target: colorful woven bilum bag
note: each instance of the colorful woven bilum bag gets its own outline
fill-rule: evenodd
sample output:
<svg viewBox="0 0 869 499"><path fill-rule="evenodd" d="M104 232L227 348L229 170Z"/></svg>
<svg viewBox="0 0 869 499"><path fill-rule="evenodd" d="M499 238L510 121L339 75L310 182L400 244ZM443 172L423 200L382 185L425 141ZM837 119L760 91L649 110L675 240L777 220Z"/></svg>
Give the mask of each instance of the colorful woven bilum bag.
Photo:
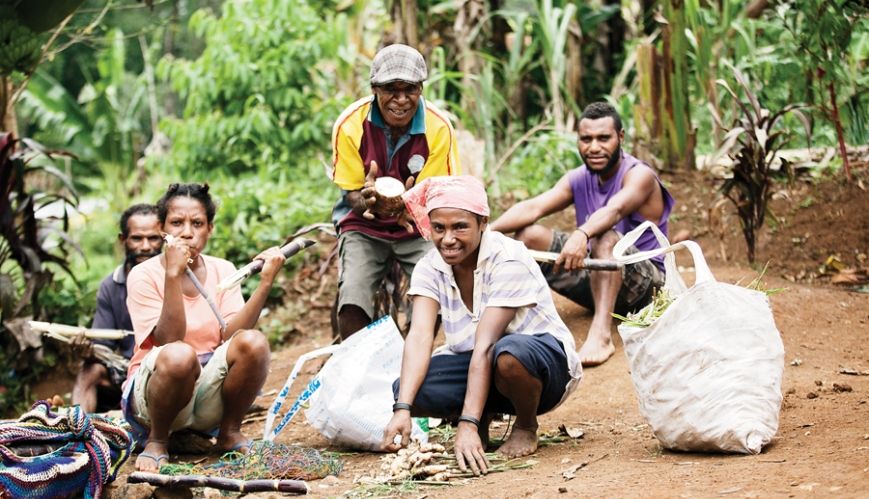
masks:
<svg viewBox="0 0 869 499"><path fill-rule="evenodd" d="M0 498L58 498L69 497L100 498L105 485L114 480L119 469L129 456L133 446L130 428L126 422L86 413L78 405L53 411L48 401L38 401L30 410L15 421L0 424Z"/></svg>

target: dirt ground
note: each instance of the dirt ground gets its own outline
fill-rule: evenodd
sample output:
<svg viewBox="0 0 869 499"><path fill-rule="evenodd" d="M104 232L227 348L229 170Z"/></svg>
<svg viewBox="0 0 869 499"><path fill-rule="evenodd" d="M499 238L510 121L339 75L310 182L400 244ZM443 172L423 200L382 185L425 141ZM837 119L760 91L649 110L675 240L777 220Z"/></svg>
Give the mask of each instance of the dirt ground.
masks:
<svg viewBox="0 0 869 499"><path fill-rule="evenodd" d="M866 286L866 255L869 251L869 197L863 187L869 180L869 167L856 168L858 182L828 181L814 186L800 182L778 193L772 207L777 223L764 229L759 241L757 262L770 262L765 279L767 286L788 288L770 297L775 319L785 345L784 394L778 434L760 455L752 456L670 452L662 448L639 412L626 358L618 337L616 355L602 366L586 369L579 388L565 404L540 418L540 432L555 433L560 425L583 430L583 438L544 446L531 458L537 463L532 468L496 473L444 487L379 490L359 488L353 478L379 469L379 454L347 454L343 471L336 480L310 482L312 495L327 497L349 494L356 496L387 495L439 498L594 496L613 497L869 497L869 297ZM720 203L713 183L699 176L664 177L678 203L670 234L684 230L702 246L718 281L747 283L757 276L757 270L745 264L745 248L731 204ZM257 403L269 406L273 391L280 388L299 355L329 343L328 303L334 284L331 273L319 278L312 260L310 270L285 286L289 292L315 297L299 307L305 312L290 330L290 346L275 351L265 395ZM298 416L281 434L277 441L327 449L329 444ZM587 311L557 296L556 305L580 345L592 318ZM122 475L108 491L108 497L146 496L133 494ZM248 436L262 435L262 420L244 426ZM687 281L694 279L690 262L679 256ZM570 481L561 472L587 462ZM311 376L308 371L294 382L297 393ZM549 221L556 226L571 225L569 215ZM132 462L125 465L124 476L132 470ZM274 497L271 492L251 496Z"/></svg>

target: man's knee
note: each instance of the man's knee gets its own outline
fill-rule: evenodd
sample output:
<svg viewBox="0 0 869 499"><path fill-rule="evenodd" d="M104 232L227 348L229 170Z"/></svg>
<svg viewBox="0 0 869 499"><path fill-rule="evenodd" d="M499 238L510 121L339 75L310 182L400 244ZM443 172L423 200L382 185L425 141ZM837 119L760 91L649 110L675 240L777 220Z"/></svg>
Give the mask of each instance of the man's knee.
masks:
<svg viewBox="0 0 869 499"><path fill-rule="evenodd" d="M108 381L108 369L102 364L94 362L95 363L85 363L82 367L77 376L76 383L83 386L95 386L99 384L104 380Z"/></svg>
<svg viewBox="0 0 869 499"><path fill-rule="evenodd" d="M594 243L592 246L591 257L598 259L611 259L613 255L613 249L620 239L620 236L614 230L610 230L594 238Z"/></svg>
<svg viewBox="0 0 869 499"><path fill-rule="evenodd" d="M551 248L553 235L552 230L540 225L534 224L518 230L515 234L515 239L524 243L527 248L536 250L547 251Z"/></svg>
<svg viewBox="0 0 869 499"><path fill-rule="evenodd" d="M511 382L520 379L526 378L531 375L524 366L516 357L509 353L505 352L498 355L495 364L495 380L502 380L505 382Z"/></svg>
<svg viewBox="0 0 869 499"><path fill-rule="evenodd" d="M339 319L354 317L361 313L371 318L374 312L374 297L376 293L377 285L374 280L369 281L357 279L352 281L346 281L339 284L338 295L337 312Z"/></svg>

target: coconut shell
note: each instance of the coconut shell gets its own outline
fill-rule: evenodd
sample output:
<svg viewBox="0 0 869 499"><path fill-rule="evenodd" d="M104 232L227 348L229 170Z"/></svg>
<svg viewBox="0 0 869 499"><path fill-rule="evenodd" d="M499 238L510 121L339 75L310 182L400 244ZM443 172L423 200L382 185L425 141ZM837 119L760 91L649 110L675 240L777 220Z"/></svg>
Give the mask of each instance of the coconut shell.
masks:
<svg viewBox="0 0 869 499"><path fill-rule="evenodd" d="M387 216L395 216L404 210L404 203L401 197L405 190L401 181L392 177L381 177L376 179L374 185L376 202L374 209L377 213Z"/></svg>

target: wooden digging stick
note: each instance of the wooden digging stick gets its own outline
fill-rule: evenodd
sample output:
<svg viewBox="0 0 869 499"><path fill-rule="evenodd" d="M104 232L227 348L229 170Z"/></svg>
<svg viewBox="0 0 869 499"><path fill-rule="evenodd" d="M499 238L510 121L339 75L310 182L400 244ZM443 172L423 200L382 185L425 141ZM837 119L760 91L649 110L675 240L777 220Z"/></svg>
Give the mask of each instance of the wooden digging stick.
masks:
<svg viewBox="0 0 869 499"><path fill-rule="evenodd" d="M305 481L300 480L280 479L271 480L267 479L242 480L201 475L168 475L144 472L133 472L127 479L127 483L146 483L154 486L191 488L196 487L206 487L243 493L272 491L289 493L297 495L307 495L309 488Z"/></svg>

